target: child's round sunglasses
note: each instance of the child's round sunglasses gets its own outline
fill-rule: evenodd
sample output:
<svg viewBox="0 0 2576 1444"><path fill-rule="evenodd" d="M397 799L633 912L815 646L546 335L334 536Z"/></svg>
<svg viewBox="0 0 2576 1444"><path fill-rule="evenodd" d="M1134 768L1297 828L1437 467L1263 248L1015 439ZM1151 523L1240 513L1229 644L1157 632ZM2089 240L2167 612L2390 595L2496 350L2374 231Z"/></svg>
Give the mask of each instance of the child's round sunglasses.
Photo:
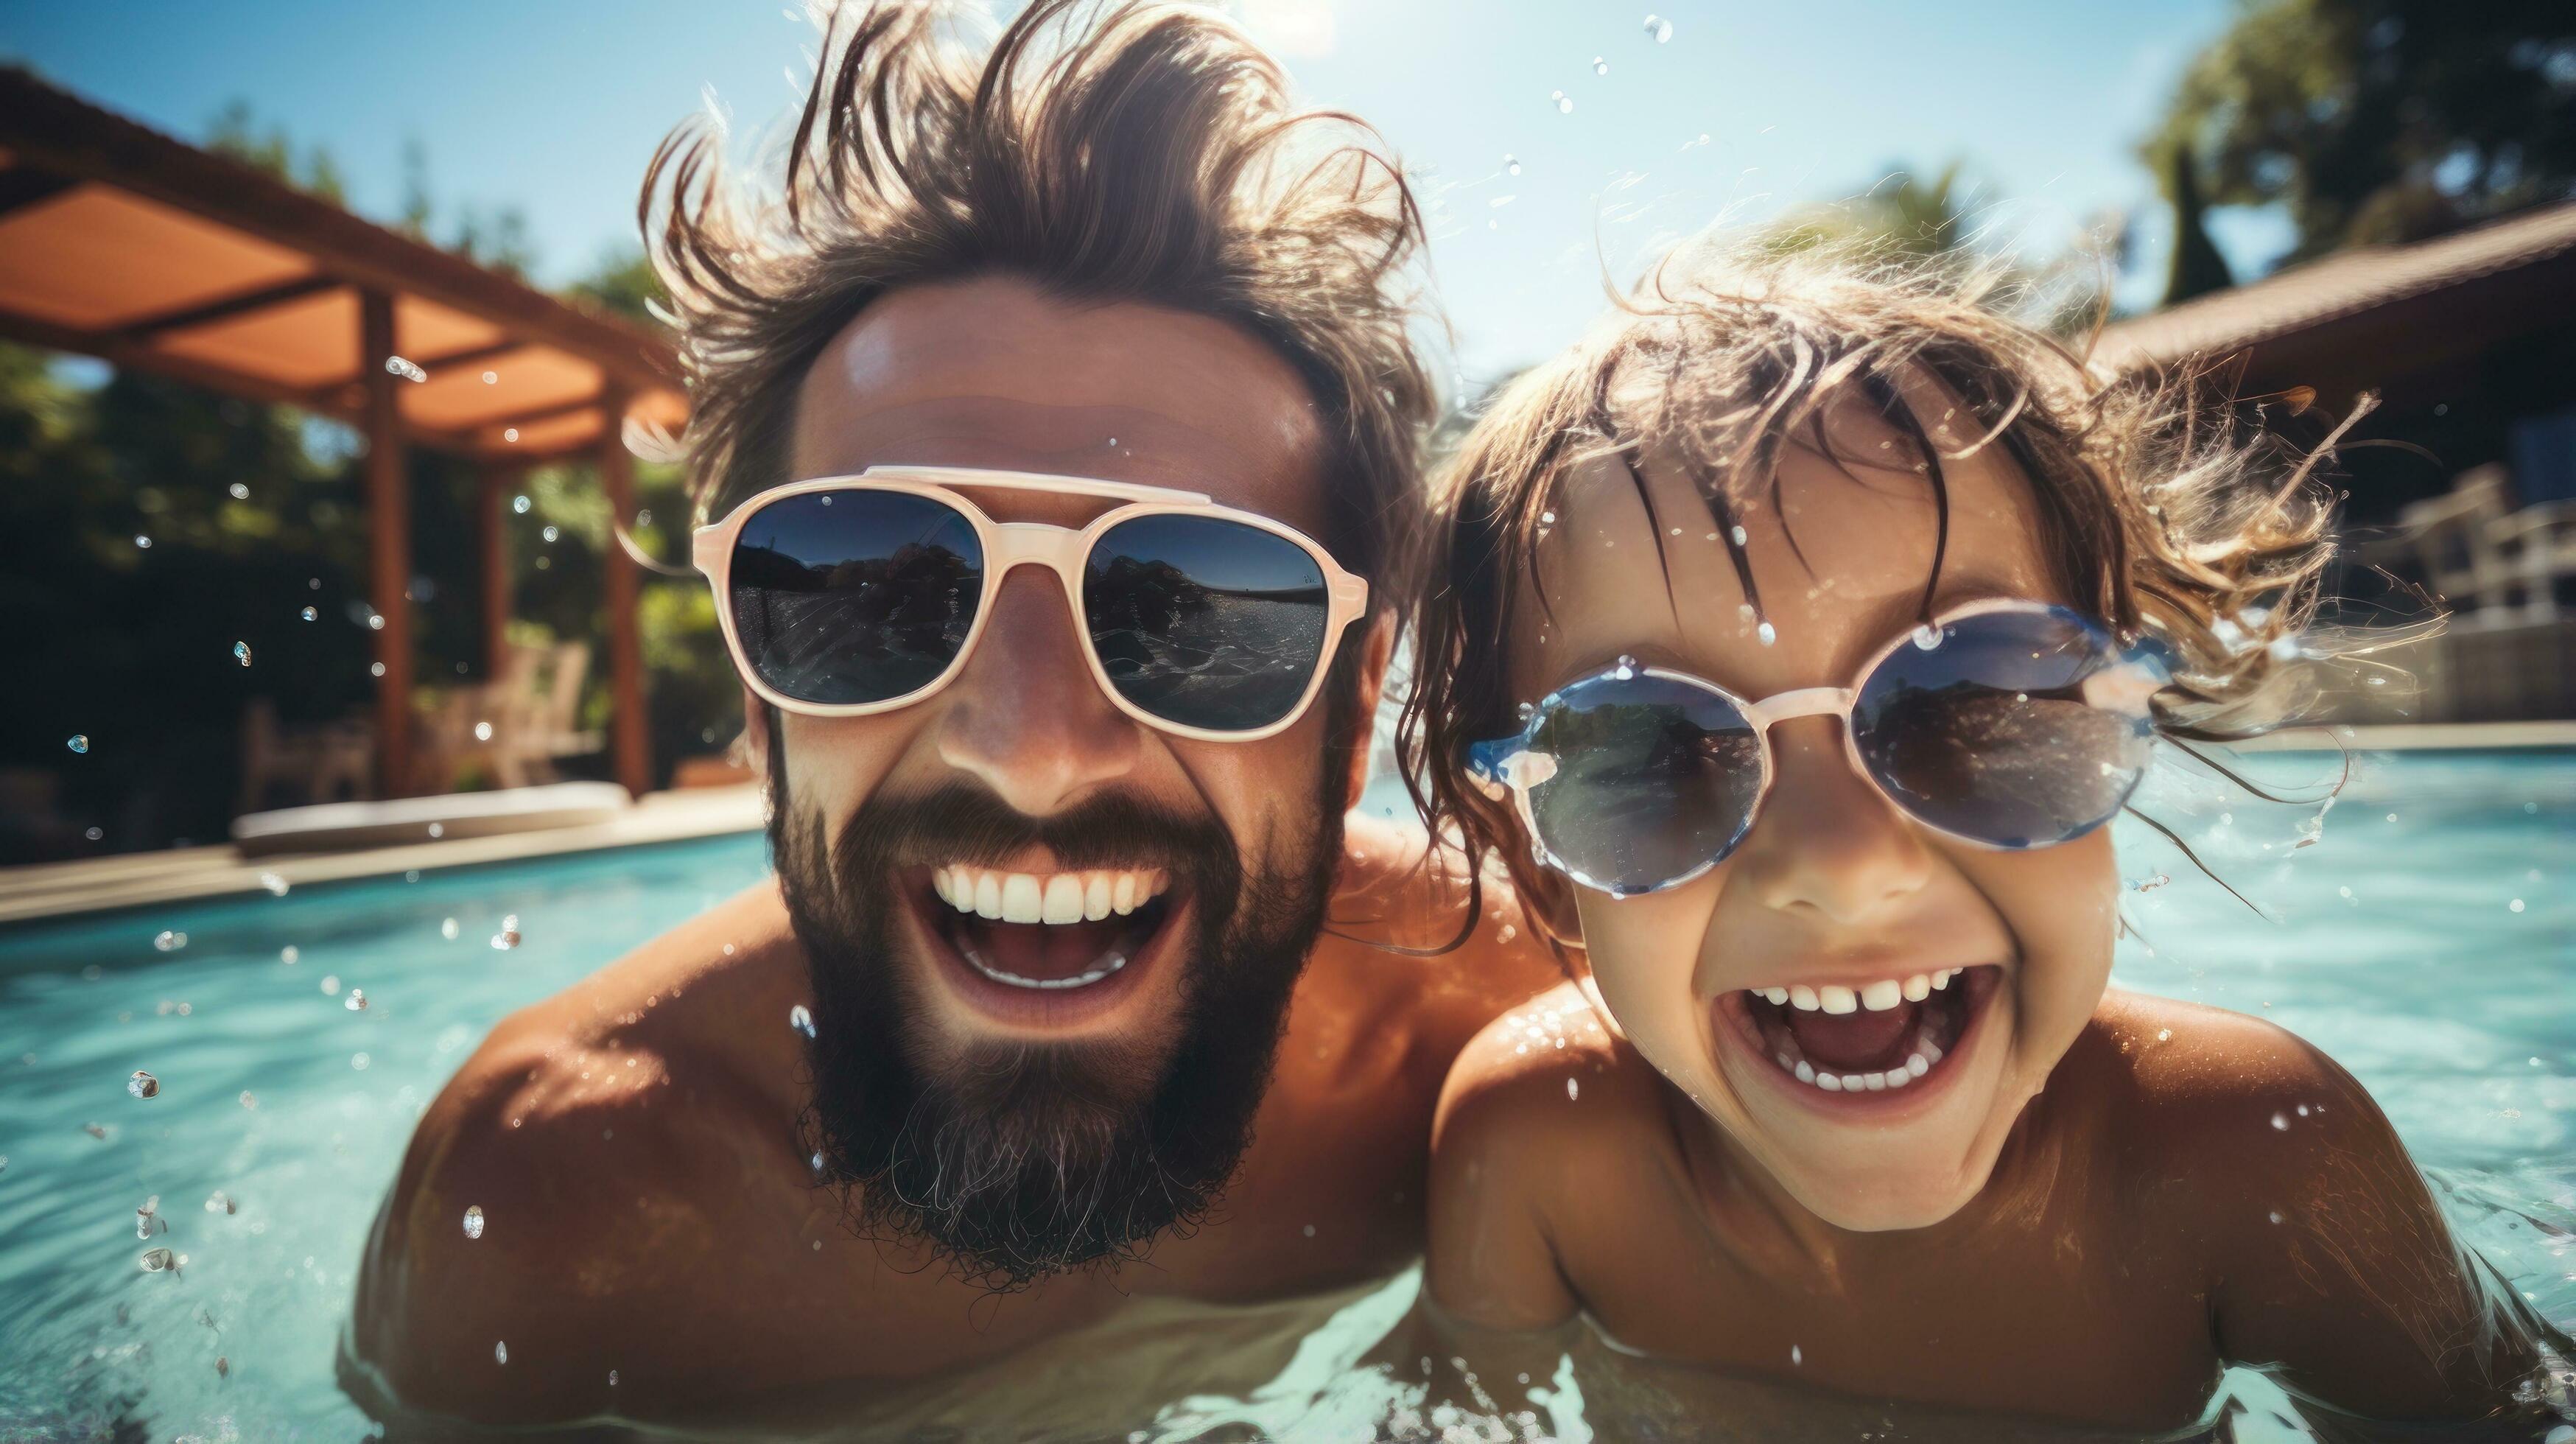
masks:
<svg viewBox="0 0 2576 1444"><path fill-rule="evenodd" d="M1084 478L948 467L879 466L857 475L797 481L754 496L694 535L693 562L712 584L723 634L738 668L755 694L786 711L815 716L863 716L930 698L957 677L981 635L1004 577L1022 564L1046 567L1061 579L1094 677L1116 706L1138 721L1187 738L1249 742L1293 725L1318 693L1345 628L1366 613L1367 581L1341 568L1317 542L1267 517L1219 505L1203 494ZM992 520L963 491L1039 493L1115 503L1081 528Z"/></svg>
<svg viewBox="0 0 2576 1444"><path fill-rule="evenodd" d="M2150 700L2171 678L2161 649L2150 641L2123 647L2101 623L2061 607L2027 600L1972 603L1891 641L1868 662L1850 688L1807 688L1751 702L1706 679L1624 660L1559 688L1530 709L1520 735L1469 745L1466 765L1474 777L1509 790L1542 863L1588 887L1622 896L1662 891L1692 881L1728 857L1749 832L1775 775L1768 728L1808 715L1840 718L1849 763L1906 816L1944 836L1991 849L2027 849L2068 842L2103 825L2123 807L2149 765L2153 739Z"/></svg>

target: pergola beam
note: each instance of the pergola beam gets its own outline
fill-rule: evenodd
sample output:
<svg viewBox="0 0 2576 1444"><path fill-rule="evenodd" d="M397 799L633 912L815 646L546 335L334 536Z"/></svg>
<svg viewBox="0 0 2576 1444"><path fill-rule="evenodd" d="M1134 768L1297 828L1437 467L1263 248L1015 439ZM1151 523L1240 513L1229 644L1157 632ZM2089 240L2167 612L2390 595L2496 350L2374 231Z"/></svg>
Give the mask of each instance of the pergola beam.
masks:
<svg viewBox="0 0 2576 1444"><path fill-rule="evenodd" d="M649 789L652 773L638 617L639 587L638 567L613 535L616 528L630 525L634 512L634 460L624 446L620 427L611 423L596 442L599 476L610 505L612 534L605 548L605 609L609 643L612 707L611 751L616 780L639 798ZM627 398L613 384L602 399L608 416L622 416Z"/></svg>
<svg viewBox="0 0 2576 1444"><path fill-rule="evenodd" d="M318 273L121 324L116 331L131 342L144 342L169 332L228 319L274 305L345 287L347 283L338 277Z"/></svg>
<svg viewBox="0 0 2576 1444"><path fill-rule="evenodd" d="M394 377L382 368L380 359L394 353L394 302L388 293L368 289L361 298L361 356L378 360L365 380L366 475L370 530L370 578L374 609L383 624L373 634L376 668L379 789L387 797L404 796L410 789L410 739L412 667L408 517L409 498Z"/></svg>

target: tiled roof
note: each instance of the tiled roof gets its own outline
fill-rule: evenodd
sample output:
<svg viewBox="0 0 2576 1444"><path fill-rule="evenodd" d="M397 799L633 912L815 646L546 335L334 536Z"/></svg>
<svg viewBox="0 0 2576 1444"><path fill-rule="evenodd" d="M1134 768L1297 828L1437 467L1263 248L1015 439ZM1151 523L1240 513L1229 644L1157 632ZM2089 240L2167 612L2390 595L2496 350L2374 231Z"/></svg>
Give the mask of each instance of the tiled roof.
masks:
<svg viewBox="0 0 2576 1444"><path fill-rule="evenodd" d="M2108 326L2099 339L2094 359L2118 371L2171 363L2193 354L2222 355L2385 305L2548 261L2576 250L2576 202L2564 202L2423 242L2345 251L2164 310Z"/></svg>

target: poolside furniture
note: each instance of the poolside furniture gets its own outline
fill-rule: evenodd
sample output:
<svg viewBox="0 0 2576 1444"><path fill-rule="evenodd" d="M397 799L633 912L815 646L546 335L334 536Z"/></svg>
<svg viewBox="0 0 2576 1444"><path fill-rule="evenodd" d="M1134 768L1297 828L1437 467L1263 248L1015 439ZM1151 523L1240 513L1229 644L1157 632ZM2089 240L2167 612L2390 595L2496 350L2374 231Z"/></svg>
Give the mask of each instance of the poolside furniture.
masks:
<svg viewBox="0 0 2576 1444"><path fill-rule="evenodd" d="M554 763L563 758L597 753L603 745L600 731L579 729L578 719L591 651L588 643L576 641L550 646L511 646L505 652L499 675L486 683L453 688L421 718L412 788L421 793L451 792L478 770L490 786L514 788L559 780Z"/></svg>
<svg viewBox="0 0 2576 1444"><path fill-rule="evenodd" d="M252 812L269 802L271 789L282 786L295 801L309 803L339 798L368 799L374 794L374 732L364 719L351 718L316 724L281 725L271 699L257 696L244 707L242 732L242 785L237 811Z"/></svg>
<svg viewBox="0 0 2576 1444"><path fill-rule="evenodd" d="M2558 592L2562 584L2576 583L2576 501L2560 500L2533 505L2489 523L2489 534L2501 563L2513 577L2521 595L2521 614L2530 621L2550 621L2562 615Z"/></svg>
<svg viewBox="0 0 2576 1444"><path fill-rule="evenodd" d="M623 814L633 803L625 788L610 782L570 782L495 791L299 807L238 817L230 827L236 849L244 856L344 850L486 836L603 822Z"/></svg>

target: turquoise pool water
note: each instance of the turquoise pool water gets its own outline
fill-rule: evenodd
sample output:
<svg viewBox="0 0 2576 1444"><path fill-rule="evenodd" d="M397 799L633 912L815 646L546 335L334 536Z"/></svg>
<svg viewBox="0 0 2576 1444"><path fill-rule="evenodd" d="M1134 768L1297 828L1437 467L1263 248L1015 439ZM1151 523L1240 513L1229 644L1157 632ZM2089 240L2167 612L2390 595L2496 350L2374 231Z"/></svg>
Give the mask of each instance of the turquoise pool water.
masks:
<svg viewBox="0 0 2576 1444"><path fill-rule="evenodd" d="M417 1114L493 1023L762 875L759 839L742 836L30 926L0 936L0 1439L353 1440L369 1425L334 1385L331 1362L364 1234ZM2576 961L2576 756L2372 758L2347 788L2314 846L2296 847L2307 811L2244 804L2176 781L2163 801L2188 838L2276 921L2262 920L2181 866L2143 829L2122 833L2126 872L2149 886L2130 900L2142 938L2123 945L2121 983L2263 1014L2333 1052L2373 1090L2441 1191L2461 1229L2551 1319L2576 1317ZM1329 1407L1343 1381L1325 1374L1264 1391L1264 1419L1295 1419L1297 1389ZM2268 777L2316 773L2315 757L2262 759ZM138 1239L136 1208L155 1195L166 1230ZM137 1267L152 1247L186 1256L177 1274ZM1166 1415L1175 1432L1212 1414L1202 1398ZM2266 1424L2261 1385L2244 1437L2290 1437ZM136 1069L158 1077L157 1098L128 1096ZM522 941L506 951L490 942L514 914Z"/></svg>

